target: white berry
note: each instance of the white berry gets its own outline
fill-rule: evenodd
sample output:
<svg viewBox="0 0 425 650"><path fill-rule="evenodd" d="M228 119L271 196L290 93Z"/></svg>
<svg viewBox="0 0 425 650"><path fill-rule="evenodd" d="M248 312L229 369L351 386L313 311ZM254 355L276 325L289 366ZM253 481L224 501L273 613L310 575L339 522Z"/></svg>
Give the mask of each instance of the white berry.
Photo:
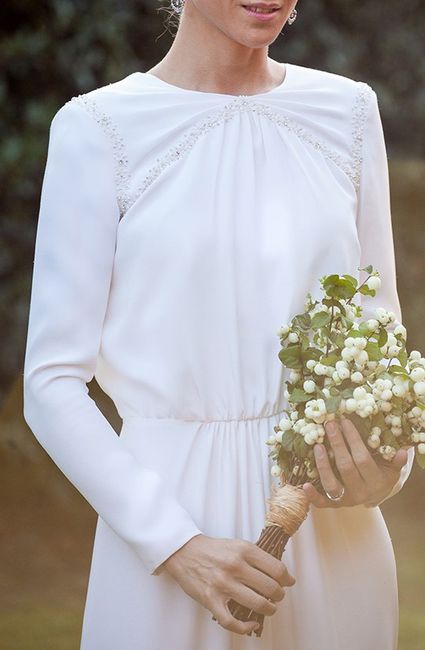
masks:
<svg viewBox="0 0 425 650"><path fill-rule="evenodd" d="M303 385L304 391L309 394L315 392L316 388L316 385L314 381L312 380L306 380Z"/></svg>

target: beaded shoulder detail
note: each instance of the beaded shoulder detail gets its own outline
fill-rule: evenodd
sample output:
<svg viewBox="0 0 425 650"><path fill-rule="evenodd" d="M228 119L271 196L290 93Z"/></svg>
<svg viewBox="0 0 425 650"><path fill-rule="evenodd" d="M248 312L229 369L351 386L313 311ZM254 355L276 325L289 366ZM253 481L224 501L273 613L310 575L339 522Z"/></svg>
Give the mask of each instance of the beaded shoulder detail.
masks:
<svg viewBox="0 0 425 650"><path fill-rule="evenodd" d="M113 153L117 199L120 211L121 218L133 204L162 173L168 167L186 155L203 135L222 124L231 120L238 112L251 111L263 116L278 125L283 127L320 152L325 157L333 161L350 179L357 193L360 186L363 140L368 104L373 91L367 83L358 81L357 90L351 113L351 138L350 155L343 156L287 115L253 99L249 96L241 95L234 98L219 110L213 111L184 133L180 140L163 154L148 171L141 184L132 196L130 188L129 162L125 150L124 141L111 117L100 108L94 99L85 94L81 94L69 100L78 103L92 115L110 141Z"/></svg>
<svg viewBox="0 0 425 650"><path fill-rule="evenodd" d="M111 145L112 149L116 190L117 200L121 218L125 213L133 202L131 197L130 188L129 162L125 149L124 141L116 125L108 114L102 110L100 108L94 99L85 94L81 94L71 98L68 102L74 102L82 106L92 116L102 129Z"/></svg>
<svg viewBox="0 0 425 650"><path fill-rule="evenodd" d="M352 139L351 152L351 161L353 172L352 179L357 191L359 191L362 162L362 154L364 134L367 113L373 90L369 84L358 81L358 91L356 95L352 112L351 127L351 135Z"/></svg>
<svg viewBox="0 0 425 650"><path fill-rule="evenodd" d="M332 161L345 172L352 182L357 192L359 190L362 159L362 152L363 136L369 98L371 91L370 86L364 82L357 82L358 88L352 108L351 121L351 137L350 156L341 155L296 121L281 112L276 111L267 105L253 100L249 96L241 95L236 97L221 109L209 114L200 122L186 132L177 144L170 147L164 155L156 159L156 164L148 170L147 174L137 192L138 197L161 175L165 168L182 158L195 144L202 135L223 123L232 119L236 113L244 111L251 111L261 115L292 132Z"/></svg>

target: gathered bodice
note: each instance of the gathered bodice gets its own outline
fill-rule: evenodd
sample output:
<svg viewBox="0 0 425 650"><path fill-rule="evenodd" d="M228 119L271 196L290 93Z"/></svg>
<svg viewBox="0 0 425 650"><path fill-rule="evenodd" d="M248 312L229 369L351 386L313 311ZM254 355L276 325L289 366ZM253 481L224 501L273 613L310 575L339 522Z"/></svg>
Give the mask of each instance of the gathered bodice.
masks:
<svg viewBox="0 0 425 650"><path fill-rule="evenodd" d="M235 96L186 90L167 83L150 74L135 72L121 81L77 97L69 102L74 110L84 109L97 122L110 144L114 161L119 217L110 290L96 369L97 381L114 400L122 416L134 413L150 416L213 419L254 417L275 413L283 407L284 374L277 356L280 347L276 329L303 308L306 292L318 293L320 275L333 272L357 274L360 257L357 217L364 128L368 104L373 92L366 83L288 63L284 84L264 94Z"/></svg>

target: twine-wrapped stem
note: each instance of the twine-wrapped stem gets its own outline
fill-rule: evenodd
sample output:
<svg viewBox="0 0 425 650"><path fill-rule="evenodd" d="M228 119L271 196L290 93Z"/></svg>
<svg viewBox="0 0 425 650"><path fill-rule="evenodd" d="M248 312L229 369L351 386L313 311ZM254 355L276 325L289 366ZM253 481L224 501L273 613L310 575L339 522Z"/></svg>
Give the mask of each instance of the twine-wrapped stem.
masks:
<svg viewBox="0 0 425 650"><path fill-rule="evenodd" d="M268 509L265 524L256 545L278 559L281 559L287 543L289 539L298 529L307 516L309 509L309 502L301 487L285 483L281 488L274 488L274 495L268 500ZM259 627L255 632L256 636L260 637L263 631L264 615L242 605L231 599L228 603L228 609L235 618L242 621L255 621L259 622Z"/></svg>

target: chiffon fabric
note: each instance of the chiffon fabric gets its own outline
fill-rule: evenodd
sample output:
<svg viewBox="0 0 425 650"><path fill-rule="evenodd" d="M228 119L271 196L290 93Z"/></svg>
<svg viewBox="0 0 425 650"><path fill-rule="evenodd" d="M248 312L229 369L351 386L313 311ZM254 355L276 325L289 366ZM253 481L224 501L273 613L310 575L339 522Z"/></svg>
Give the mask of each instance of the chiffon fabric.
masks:
<svg viewBox="0 0 425 650"><path fill-rule="evenodd" d="M371 264L381 272L379 299L361 298L366 318L378 305L393 310L400 321L390 206L387 156L376 92L366 83L333 73L288 63L284 80L272 90L254 95L233 95L184 89L141 71L69 99L52 118L38 220L24 374L24 417L41 445L98 514L81 638L81 650L322 650L393 650L397 647L398 609L396 565L391 541L380 507L314 508L288 544L283 559L297 581L265 625L261 639L231 633L212 620L212 613L186 594L161 565L196 534L256 541L262 528L272 481L267 441L287 405L284 395L286 373L279 360L278 327L303 310L306 292L321 298L319 277L332 273L363 275L358 269ZM113 400L123 421L118 436L88 393L87 383L94 378ZM411 452L389 499L400 490L412 467Z"/></svg>

